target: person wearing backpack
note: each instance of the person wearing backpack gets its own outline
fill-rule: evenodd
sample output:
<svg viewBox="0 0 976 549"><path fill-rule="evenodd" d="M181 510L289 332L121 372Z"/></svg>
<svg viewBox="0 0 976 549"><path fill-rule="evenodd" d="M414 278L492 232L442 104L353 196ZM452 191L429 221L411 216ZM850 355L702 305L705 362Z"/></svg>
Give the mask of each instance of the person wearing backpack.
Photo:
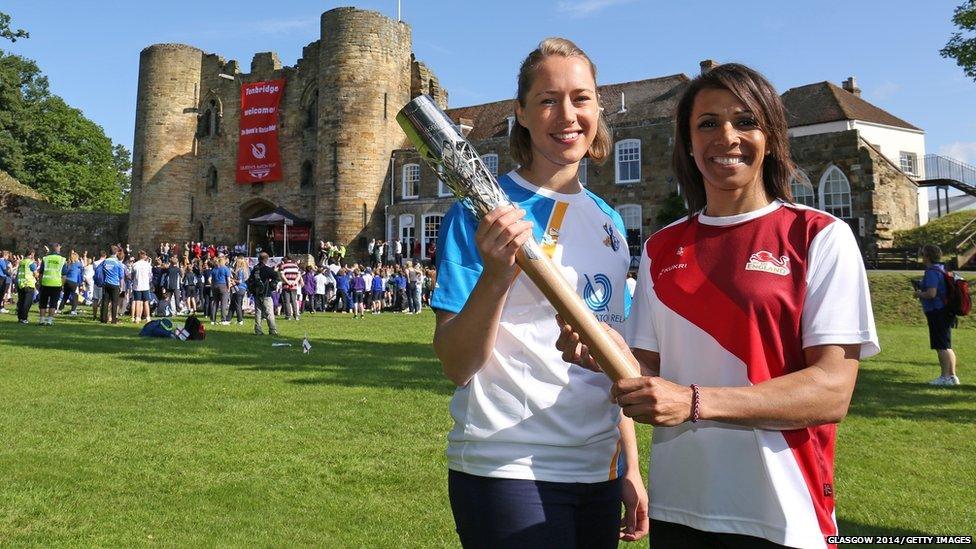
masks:
<svg viewBox="0 0 976 549"><path fill-rule="evenodd" d="M246 283L247 289L254 297L255 311L255 323L254 334L263 335L261 323L263 318L267 320L270 336L278 336L277 328L274 315L274 307L271 295L273 289L280 280L279 272L267 265L270 256L265 252L260 252L259 257L259 263L252 271Z"/></svg>
<svg viewBox="0 0 976 549"><path fill-rule="evenodd" d="M945 386L953 386L961 384L959 378L956 374L956 357L951 344L951 330L956 324L956 316L948 305L948 295L953 289L947 281L948 274L944 265L941 261L942 251L937 245L928 244L922 247L919 252L925 265L925 272L922 280L915 292L925 314L929 331L930 348L937 352L941 370L940 376L931 381L930 385Z"/></svg>

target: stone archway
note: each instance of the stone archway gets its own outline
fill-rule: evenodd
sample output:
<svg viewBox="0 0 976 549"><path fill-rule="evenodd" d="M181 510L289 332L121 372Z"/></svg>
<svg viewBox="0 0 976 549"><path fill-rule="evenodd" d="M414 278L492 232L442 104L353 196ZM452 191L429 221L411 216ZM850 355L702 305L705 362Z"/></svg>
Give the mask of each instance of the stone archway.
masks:
<svg viewBox="0 0 976 549"><path fill-rule="evenodd" d="M270 213L275 210L277 206L270 201L260 198L255 198L241 205L240 214L240 229L239 238L240 242L247 242L248 228L248 220L260 216ZM250 256L256 255L256 251L259 247L262 251L271 251L272 241L268 233L269 227L252 226L250 232L250 245L247 251Z"/></svg>

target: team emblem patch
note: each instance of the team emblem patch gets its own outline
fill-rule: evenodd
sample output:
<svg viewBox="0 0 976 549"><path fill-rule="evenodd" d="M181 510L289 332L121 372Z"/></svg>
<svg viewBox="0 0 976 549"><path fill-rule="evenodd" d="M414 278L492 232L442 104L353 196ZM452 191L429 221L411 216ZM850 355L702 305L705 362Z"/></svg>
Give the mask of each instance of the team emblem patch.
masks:
<svg viewBox="0 0 976 549"><path fill-rule="evenodd" d="M684 252L684 248L683 246L679 246L676 251L676 255L680 257L681 256L683 256Z"/></svg>
<svg viewBox="0 0 976 549"><path fill-rule="evenodd" d="M761 250L752 254L745 267L746 271L760 271L785 276L790 273L789 262L789 258L784 255L777 259L771 252Z"/></svg>
<svg viewBox="0 0 976 549"><path fill-rule="evenodd" d="M593 276L592 280L588 275L584 275L585 283L583 294L584 301L593 312L607 311L612 295L612 285L608 277L605 274L599 273Z"/></svg>
<svg viewBox="0 0 976 549"><path fill-rule="evenodd" d="M604 245L610 247L614 251L619 251L619 240L614 233L613 228L609 223L605 223L603 227L608 236L603 241Z"/></svg>

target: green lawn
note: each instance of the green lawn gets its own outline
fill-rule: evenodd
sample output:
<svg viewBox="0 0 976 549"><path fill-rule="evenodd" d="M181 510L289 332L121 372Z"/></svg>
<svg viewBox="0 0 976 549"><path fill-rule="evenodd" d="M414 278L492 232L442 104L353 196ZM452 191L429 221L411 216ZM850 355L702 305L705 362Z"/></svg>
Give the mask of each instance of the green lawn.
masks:
<svg viewBox="0 0 976 549"><path fill-rule="evenodd" d="M54 327L18 326L13 315L0 315L0 546L321 546L432 547L457 545L446 495L445 436L451 424L447 407L452 390L430 348L434 317L427 311L420 317L386 314L360 320L329 314L279 324L291 347L271 348L271 339L251 336L249 326L209 326L206 342L141 339L132 325L104 326L86 319L60 317ZM939 389L924 384L938 374L923 328L881 324L883 354L863 364L851 412L840 428L837 462L838 516L844 534L974 534L976 385ZM976 332L968 327L955 334L963 382L976 382L966 366L976 354ZM306 329L314 345L311 354L301 354L300 341ZM650 429L640 428L645 449Z"/></svg>

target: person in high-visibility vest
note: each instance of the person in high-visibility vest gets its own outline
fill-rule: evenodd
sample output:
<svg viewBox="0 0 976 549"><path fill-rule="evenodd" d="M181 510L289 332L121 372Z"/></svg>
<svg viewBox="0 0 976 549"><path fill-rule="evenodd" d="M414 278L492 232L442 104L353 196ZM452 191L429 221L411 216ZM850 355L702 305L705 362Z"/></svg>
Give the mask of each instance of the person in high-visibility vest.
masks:
<svg viewBox="0 0 976 549"><path fill-rule="evenodd" d="M34 254L33 250L28 249L25 254L18 262L15 270L18 300L17 307L18 320L22 324L28 324L28 315L33 302L33 297L36 285L36 281L34 273L36 266L34 260Z"/></svg>
<svg viewBox="0 0 976 549"><path fill-rule="evenodd" d="M61 245L55 242L52 246L52 252L42 258L39 271L40 275L40 325L53 325L55 312L58 300L62 290L63 280L62 270L66 261L60 254Z"/></svg>

